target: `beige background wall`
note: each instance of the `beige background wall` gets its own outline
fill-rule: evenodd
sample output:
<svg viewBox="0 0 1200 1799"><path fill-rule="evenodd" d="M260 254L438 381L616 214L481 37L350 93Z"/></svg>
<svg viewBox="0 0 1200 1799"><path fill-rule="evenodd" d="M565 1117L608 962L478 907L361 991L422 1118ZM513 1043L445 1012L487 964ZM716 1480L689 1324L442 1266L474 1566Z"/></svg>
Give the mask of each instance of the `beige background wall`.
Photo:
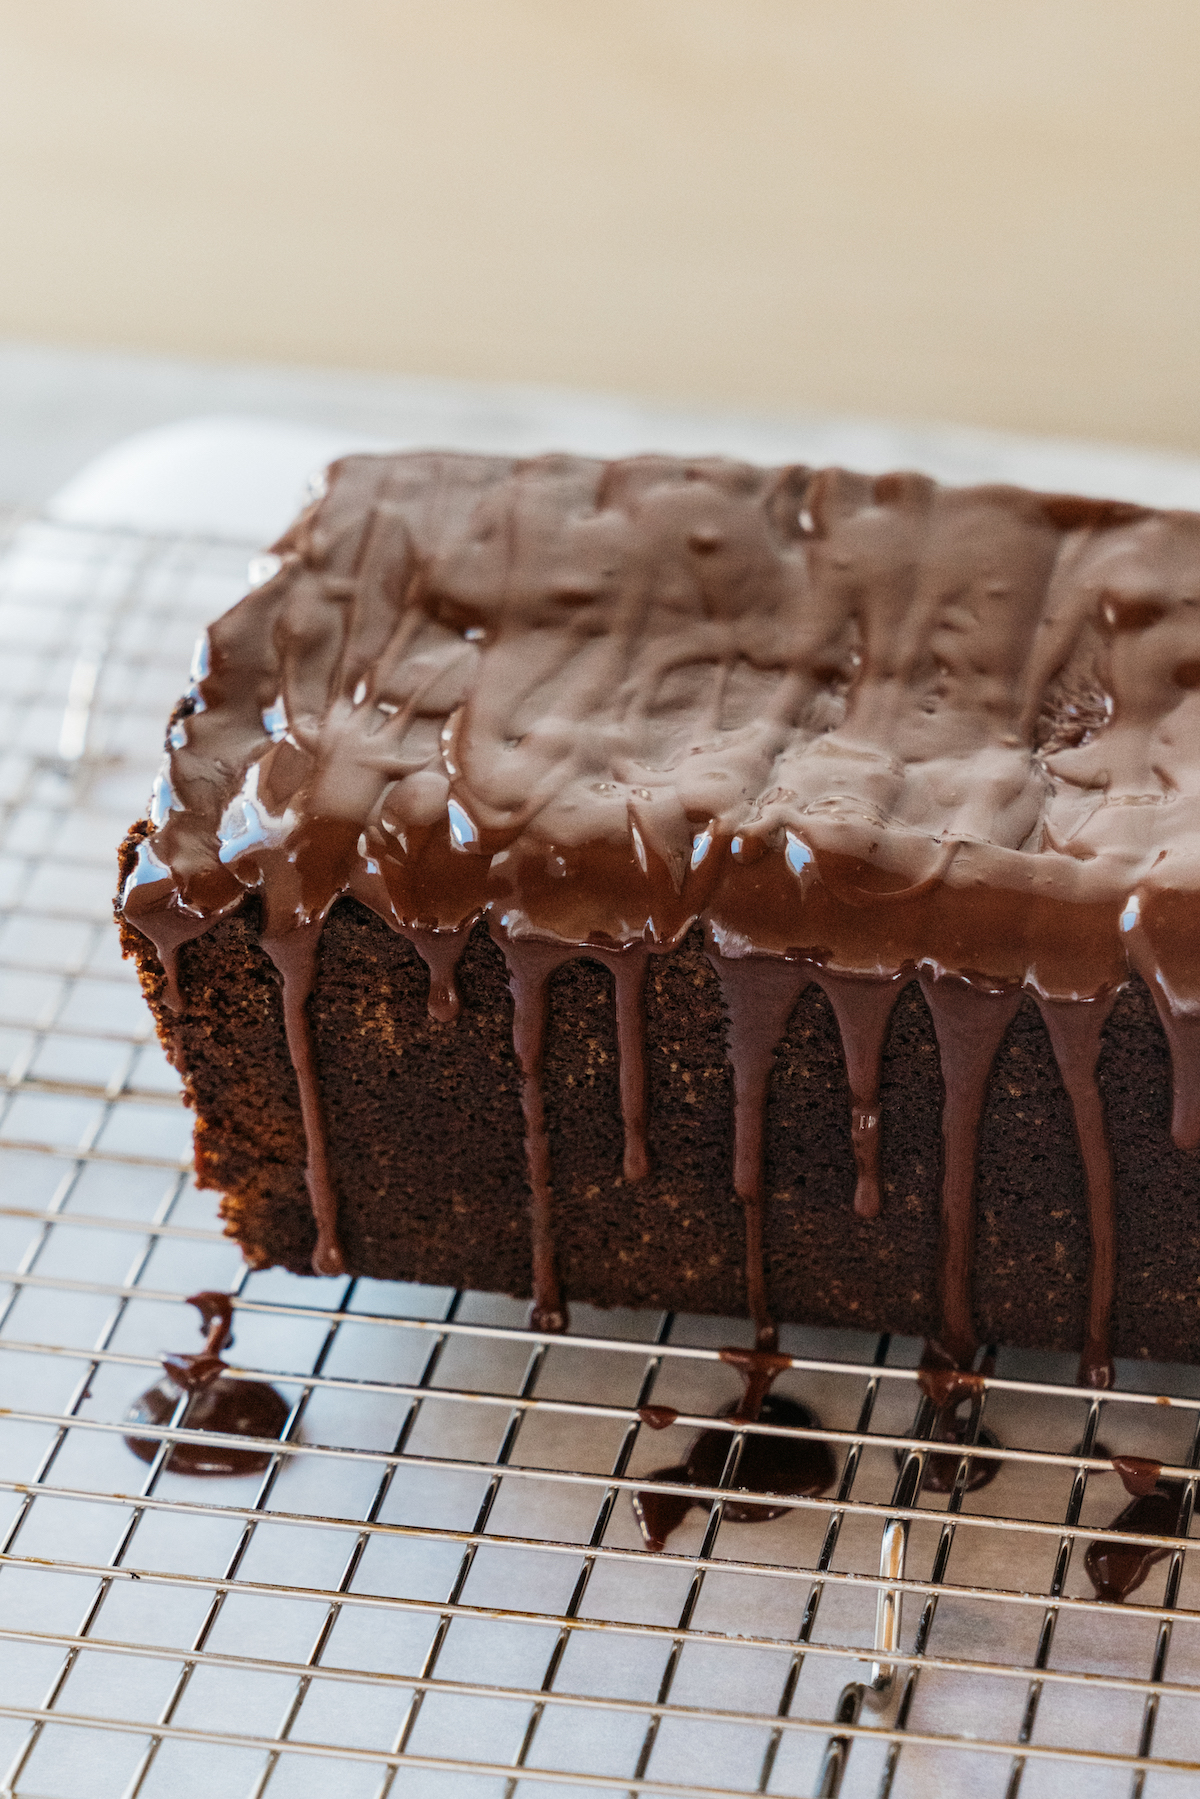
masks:
<svg viewBox="0 0 1200 1799"><path fill-rule="evenodd" d="M837 409L1126 438L1200 451L1200 3L1196 0L101 0L6 0L0 11L0 333L43 340L589 386L740 406Z"/></svg>

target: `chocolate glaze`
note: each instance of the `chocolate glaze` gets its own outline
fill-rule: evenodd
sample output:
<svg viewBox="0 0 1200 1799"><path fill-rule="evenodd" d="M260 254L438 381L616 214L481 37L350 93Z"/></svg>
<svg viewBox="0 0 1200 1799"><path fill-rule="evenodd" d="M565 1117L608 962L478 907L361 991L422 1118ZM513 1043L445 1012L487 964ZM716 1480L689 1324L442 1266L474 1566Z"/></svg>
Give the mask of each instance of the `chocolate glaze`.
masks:
<svg viewBox="0 0 1200 1799"><path fill-rule="evenodd" d="M804 971L749 959L737 960L713 957L728 1015L728 1045L734 1072L735 1096L734 1191L743 1205L745 1220L745 1272L748 1310L754 1322L757 1348L769 1352L775 1348L776 1332L769 1311L763 1249L762 1152L765 1108L774 1053L798 996L807 983Z"/></svg>
<svg viewBox="0 0 1200 1799"><path fill-rule="evenodd" d="M877 980L844 977L821 970L816 980L831 1002L842 1040L852 1101L851 1135L857 1170L854 1209L862 1218L878 1217L882 1205L879 1173L880 1069L884 1040L901 984L900 977Z"/></svg>
<svg viewBox="0 0 1200 1799"><path fill-rule="evenodd" d="M1158 1465L1135 1457L1115 1457L1112 1461L1128 1490L1137 1494L1112 1521L1111 1529L1166 1537L1177 1536L1186 1483L1174 1480L1158 1480L1148 1488L1144 1484L1145 1473ZM1093 1541L1085 1553L1085 1567L1098 1598L1119 1603L1144 1583L1153 1565L1171 1553L1170 1547L1147 1544L1127 1544Z"/></svg>
<svg viewBox="0 0 1200 1799"><path fill-rule="evenodd" d="M510 963L531 1193L534 1321L556 1329L567 1317L555 1266L552 1160L540 1093L547 976L580 953L606 961L615 981L627 1181L647 1172L641 994L649 955L668 953L701 918L726 999L736 1098L735 1192L744 1210L747 1302L761 1347L774 1342L764 1238L763 1118L774 1052L797 996L815 979L830 997L845 1042L859 1215L878 1215L879 1055L895 993L917 974L934 1017L945 1085L939 1342L958 1364L971 1360L976 1135L990 1065L1023 991L1038 1001L1071 1102L1086 1176L1092 1261L1081 1379L1107 1385L1115 1255L1111 1164L1095 1073L1102 1025L1131 968L1150 985L1173 1057L1175 1142L1200 1146L1200 608L1200 516L991 486L949 490L925 478L640 457L613 464L556 455L529 462L435 454L349 458L332 468L327 492L276 545L280 572L214 625L170 734L169 753L122 897L124 917L154 943L179 1010L178 948L256 896L264 945L281 974L287 1034L305 1125L318 1272L344 1267L307 1006L330 906L349 894L410 939L429 966L432 1016L455 1016L454 967L470 924L485 913Z"/></svg>
<svg viewBox="0 0 1200 1799"><path fill-rule="evenodd" d="M548 944L506 941L503 945L508 960L514 1008L513 1041L523 1077L521 1098L526 1130L525 1147L531 1194L531 1224L533 1304L530 1321L534 1329L553 1332L566 1329L567 1315L561 1299L555 1263L550 1149L545 1123L541 1079L547 1012L547 982L552 971L568 958L564 950Z"/></svg>
<svg viewBox="0 0 1200 1799"><path fill-rule="evenodd" d="M264 937L263 944L282 977L284 1018L288 1047L297 1081L308 1152L305 1177L317 1230L317 1242L311 1257L314 1274L333 1276L345 1273L345 1263L337 1232L337 1197L329 1170L323 1102L314 1058L311 1032L306 1008L315 978L318 929L308 924L281 937Z"/></svg>
<svg viewBox="0 0 1200 1799"><path fill-rule="evenodd" d="M917 1371L918 1385L937 1410L932 1440L964 1445L970 1433L970 1419L958 1419L956 1413L963 1404L981 1405L987 1377L994 1367L994 1356L988 1353L979 1372L960 1367L940 1343L927 1343ZM959 1454L932 1451L926 1455L921 1486L933 1492L952 1492L961 1461ZM1000 1471L1001 1461L988 1457L972 1457L967 1461L966 1491L974 1491L991 1482ZM988 1427L978 1428L975 1442L998 1449L1000 1441ZM904 1463L906 1451L895 1451L897 1467Z"/></svg>
<svg viewBox="0 0 1200 1799"><path fill-rule="evenodd" d="M668 1406L649 1405L638 1409L638 1418L651 1429L662 1430L676 1422L679 1412Z"/></svg>
<svg viewBox="0 0 1200 1799"><path fill-rule="evenodd" d="M261 1438L279 1437L290 1410L282 1396L269 1384L229 1377L221 1353L232 1344L232 1306L227 1294L205 1290L187 1299L200 1313L206 1339L202 1352L163 1354L164 1378L142 1393L128 1412L129 1423L166 1426L183 1396L188 1399L179 1425L188 1429ZM208 1476L249 1474L264 1471L271 1459L269 1451L207 1444L201 1441L176 1443L169 1452L166 1465L171 1472ZM161 1447L161 1439L128 1435L124 1439L128 1448L143 1461L152 1462Z"/></svg>
<svg viewBox="0 0 1200 1799"><path fill-rule="evenodd" d="M738 1370L744 1382L744 1392L741 1402L728 1415L751 1421L756 1419L776 1377L793 1365L790 1358L771 1349L758 1348L751 1350L729 1345L718 1352L720 1361Z"/></svg>
<svg viewBox="0 0 1200 1799"><path fill-rule="evenodd" d="M646 1178L649 1173L647 1134L647 1075L645 1059L645 1026L644 993L649 951L644 944L631 944L618 951L594 949L591 954L612 973L618 1046L620 1099L624 1138L623 1171L625 1180L632 1182Z"/></svg>
<svg viewBox="0 0 1200 1799"><path fill-rule="evenodd" d="M1098 1389L1114 1385L1115 1373L1109 1346L1109 1325L1115 1288L1116 1247L1112 1165L1095 1071L1100 1049L1101 1032L1116 995L1111 992L1086 1003L1039 1000L1039 1005L1073 1111L1084 1165L1090 1232L1089 1290L1085 1340L1079 1367L1079 1383Z"/></svg>
<svg viewBox="0 0 1200 1799"><path fill-rule="evenodd" d="M744 1439L731 1496L724 1501L723 1519L736 1523L762 1522L784 1515L789 1507L747 1502L741 1491L819 1496L833 1484L836 1470L832 1451L826 1442L749 1434ZM768 1352L725 1349L720 1358L740 1371L745 1389L741 1400L723 1409L720 1415L742 1422L762 1422L801 1429L820 1428L817 1417L797 1401L768 1392L777 1374L791 1365L789 1358ZM709 1428L696 1434L681 1463L654 1470L647 1479L714 1487L718 1486L733 1440L731 1432ZM631 1503L646 1545L651 1552L662 1551L671 1532L681 1524L693 1506L711 1509L711 1499L643 1490L632 1492ZM655 1429L665 1428L677 1416L668 1408L647 1408L639 1415ZM665 1414L655 1420L646 1415L650 1412Z"/></svg>
<svg viewBox="0 0 1200 1799"><path fill-rule="evenodd" d="M918 1385L940 1415L954 1410L965 1401L981 1398L985 1390L985 1372L963 1368L939 1343L927 1343L917 1371Z"/></svg>
<svg viewBox="0 0 1200 1799"><path fill-rule="evenodd" d="M202 1290L187 1298L186 1302L200 1312L201 1325L206 1334L205 1354L220 1354L233 1343L233 1307L230 1295L218 1290ZM197 1357L183 1357L194 1367Z"/></svg>
<svg viewBox="0 0 1200 1799"><path fill-rule="evenodd" d="M944 1083L942 1207L939 1265L941 1316L938 1341L956 1367L969 1367L977 1347L972 1315L971 1286L975 1238L974 1184L977 1135L988 1077L998 1048L1019 1003L1018 991L987 992L953 975L934 979L923 973L922 984L938 1040Z"/></svg>

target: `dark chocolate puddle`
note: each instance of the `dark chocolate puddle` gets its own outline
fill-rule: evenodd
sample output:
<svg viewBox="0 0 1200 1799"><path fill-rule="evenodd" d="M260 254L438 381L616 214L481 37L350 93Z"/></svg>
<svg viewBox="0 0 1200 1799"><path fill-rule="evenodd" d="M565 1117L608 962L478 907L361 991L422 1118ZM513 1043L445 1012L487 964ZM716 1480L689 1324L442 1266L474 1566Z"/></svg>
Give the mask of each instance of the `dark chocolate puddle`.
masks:
<svg viewBox="0 0 1200 1799"><path fill-rule="evenodd" d="M1163 1478L1160 1462L1135 1455L1115 1455L1109 1459L1131 1499L1112 1522L1110 1529L1169 1537L1179 1535L1186 1482ZM1170 1547L1151 1544L1121 1544L1093 1540L1085 1554L1085 1567L1098 1599L1118 1604L1143 1584L1153 1566L1171 1553ZM1093 1454L1107 1455L1104 1445L1096 1445Z"/></svg>
<svg viewBox="0 0 1200 1799"><path fill-rule="evenodd" d="M164 1377L141 1394L127 1414L129 1424L169 1425L181 1398L188 1398L179 1426L193 1430L260 1438L279 1438L290 1411L287 1401L270 1384L229 1376L221 1355L232 1343L232 1305L226 1294L205 1290L189 1297L187 1303L199 1310L206 1341L201 1352L163 1354ZM260 1473L270 1464L270 1451L192 1441L175 1443L165 1465L169 1471L204 1476L230 1476ZM123 1441L144 1462L151 1463L161 1447L161 1439L128 1434Z"/></svg>
<svg viewBox="0 0 1200 1799"><path fill-rule="evenodd" d="M724 1520L735 1523L764 1522L781 1516L791 1508L784 1505L749 1501L743 1492L817 1496L833 1485L836 1471L831 1446L821 1441L750 1434L745 1438L735 1478L738 1483L724 1503ZM722 1409L720 1416L743 1422L760 1422L799 1429L821 1428L819 1418L800 1402L768 1392L772 1380L791 1362L785 1357L757 1351L721 1351L721 1359L739 1368L745 1386L742 1399ZM694 1505L708 1512L713 1503L708 1497L640 1490L631 1495L633 1510L648 1551L659 1553ZM680 1463L652 1471L647 1479L712 1488L719 1484L733 1437L729 1431L710 1428L698 1432ZM639 1415L653 1428L666 1428L676 1416L669 1407L646 1407Z"/></svg>
<svg viewBox="0 0 1200 1799"><path fill-rule="evenodd" d="M1113 1543L1093 1540L1085 1553L1085 1567L1098 1599L1119 1603L1143 1584L1153 1566L1172 1552L1169 1545ZM1110 1528L1127 1532L1146 1532L1148 1536L1177 1536L1186 1483L1174 1480L1163 1480L1130 1501L1113 1520Z"/></svg>

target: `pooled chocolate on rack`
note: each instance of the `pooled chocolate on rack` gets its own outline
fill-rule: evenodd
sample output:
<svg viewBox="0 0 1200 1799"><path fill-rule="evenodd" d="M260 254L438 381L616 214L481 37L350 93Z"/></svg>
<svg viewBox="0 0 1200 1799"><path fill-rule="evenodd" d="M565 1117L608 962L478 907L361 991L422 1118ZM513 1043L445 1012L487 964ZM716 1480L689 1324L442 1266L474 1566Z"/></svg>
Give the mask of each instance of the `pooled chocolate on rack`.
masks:
<svg viewBox="0 0 1200 1799"><path fill-rule="evenodd" d="M1111 1457L1113 1466L1131 1499L1108 1528L1129 1533L1144 1531L1151 1537L1174 1537L1187 1534L1188 1517L1184 1513L1187 1483L1179 1479L1163 1479L1161 1463L1132 1454ZM1101 1539L1090 1543L1085 1553L1085 1568L1098 1598L1119 1604L1144 1583L1153 1565L1173 1554L1173 1546L1152 1543L1112 1543Z"/></svg>
<svg viewBox="0 0 1200 1799"><path fill-rule="evenodd" d="M171 733L151 812L125 843L120 907L124 936L197 1114L197 1167L252 1262L532 1293L536 1326L559 1329L569 1299L749 1315L768 1350L779 1318L927 1334L962 1367L982 1340L1077 1350L1084 1382L1107 1385L1114 1353L1200 1360L1200 931L1200 516L1001 487L945 488L926 478L647 456L616 462L430 455L348 458L277 547L266 581L213 626Z"/></svg>
<svg viewBox="0 0 1200 1799"><path fill-rule="evenodd" d="M785 1514L787 1504L747 1499L747 1493L786 1496L824 1494L834 1482L836 1469L830 1444L818 1438L748 1432L742 1440L730 1489L722 1498L723 1520L735 1523L765 1522ZM821 1426L807 1406L769 1390L777 1376L791 1366L790 1358L761 1350L747 1351L730 1348L720 1351L721 1360L738 1369L744 1388L741 1400L725 1408L720 1415L734 1424L762 1423L804 1432ZM652 1470L646 1480L711 1489L720 1487L734 1443L735 1432L712 1425L695 1435L680 1463ZM709 1497L649 1489L634 1489L630 1500L647 1549L659 1552L693 1507L709 1510L713 1502ZM667 1429L678 1417L671 1407L642 1407L640 1419L653 1429Z"/></svg>
<svg viewBox="0 0 1200 1799"><path fill-rule="evenodd" d="M267 1382L246 1380L229 1374L222 1353L232 1345L232 1305L228 1294L206 1290L189 1296L186 1303L198 1309L206 1336L202 1352L167 1352L161 1356L165 1375L137 1398L126 1419L133 1427L149 1425L212 1433L224 1436L275 1439L280 1436L291 1409L283 1397ZM272 1453L264 1448L186 1438L172 1443L165 1463L171 1472L210 1476L230 1476L263 1472L270 1462ZM142 1437L130 1432L124 1442L142 1461L153 1462L166 1440L159 1436Z"/></svg>

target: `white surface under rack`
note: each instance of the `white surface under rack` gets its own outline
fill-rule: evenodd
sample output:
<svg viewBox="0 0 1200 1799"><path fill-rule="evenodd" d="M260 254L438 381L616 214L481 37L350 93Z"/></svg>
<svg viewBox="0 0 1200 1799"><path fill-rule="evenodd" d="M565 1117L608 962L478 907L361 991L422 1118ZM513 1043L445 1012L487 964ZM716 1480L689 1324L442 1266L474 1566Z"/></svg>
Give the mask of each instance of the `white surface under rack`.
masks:
<svg viewBox="0 0 1200 1799"><path fill-rule="evenodd" d="M696 1508L658 1557L642 1549L628 1497L738 1390L719 1346L748 1340L743 1322L576 1309L566 1338L528 1334L522 1305L477 1294L246 1272L189 1172L190 1122L110 923L114 846L143 803L196 632L238 596L252 544L27 518L8 521L0 556L0 1218L0 1792L32 1799L359 1799L565 1799L583 1794L992 1796L1010 1798L1200 1795L1200 1582L1182 1540L1124 1607L1094 1601L1082 1555L1126 1501L1095 1443L1188 1470L1200 1466L1200 1373L1122 1365L1116 1393L1079 1392L1065 1360L1003 1353L971 1425L994 1430L1007 1452L997 1480L976 1492L916 1493L918 1459L934 1422L915 1379L915 1342L786 1328L782 1346L797 1359L777 1388L813 1406L838 1458L837 1486L768 1524L739 1525ZM264 1475L207 1482L170 1471L170 1430L148 1468L121 1443L125 1408L155 1378L158 1351L200 1346L186 1294L207 1286L235 1293L236 1364L274 1381L292 1408ZM879 1591L904 1598L889 1700L859 1709L854 1688L870 1678ZM907 1522L907 1558L879 1569L893 1519ZM677 1408L680 1422L654 1432L637 1415L648 1404ZM732 1437L721 1488L738 1484Z"/></svg>

